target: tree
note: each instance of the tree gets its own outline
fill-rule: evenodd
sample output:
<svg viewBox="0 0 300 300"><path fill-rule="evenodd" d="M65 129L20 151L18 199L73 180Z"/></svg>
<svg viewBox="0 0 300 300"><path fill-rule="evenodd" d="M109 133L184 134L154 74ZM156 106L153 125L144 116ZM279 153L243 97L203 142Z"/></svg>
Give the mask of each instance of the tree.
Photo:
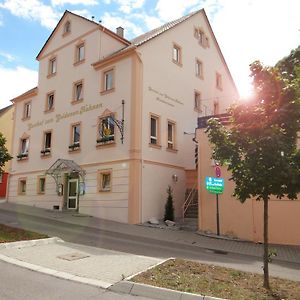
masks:
<svg viewBox="0 0 300 300"><path fill-rule="evenodd" d="M167 196L167 201L165 206L165 210L164 221L168 220L173 221L174 221L174 211L173 200L172 189L169 185L167 189L168 198Z"/></svg>
<svg viewBox="0 0 300 300"><path fill-rule="evenodd" d="M0 131L0 173L4 172L3 171L3 168L6 162L12 159L12 158L8 152L7 148L5 146L6 140L2 133Z"/></svg>
<svg viewBox="0 0 300 300"><path fill-rule="evenodd" d="M299 91L296 84L281 74L279 69L274 67L265 67L258 60L250 66L255 95L251 101L232 106L228 111L230 116L229 126L225 128L218 119L209 119L207 131L209 139L213 146L213 158L217 160L222 164L227 164L227 168L232 174L231 180L235 182L234 196L238 198L242 203L251 197L263 201L264 213L264 253L263 257L264 265L264 287L270 290L269 277L268 222L268 203L271 196L281 198L296 199L300 188L300 152L297 148L297 134L300 128L300 106Z"/></svg>

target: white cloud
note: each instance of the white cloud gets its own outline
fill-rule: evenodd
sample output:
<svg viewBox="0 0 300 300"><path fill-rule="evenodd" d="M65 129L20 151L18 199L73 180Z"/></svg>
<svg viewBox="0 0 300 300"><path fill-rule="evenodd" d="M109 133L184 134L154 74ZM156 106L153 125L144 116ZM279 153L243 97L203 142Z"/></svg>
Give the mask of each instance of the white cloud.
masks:
<svg viewBox="0 0 300 300"><path fill-rule="evenodd" d="M87 6L92 5L96 5L99 3L95 0L51 0L52 5L55 6L62 6L66 4L77 5L85 5Z"/></svg>
<svg viewBox="0 0 300 300"><path fill-rule="evenodd" d="M54 11L52 7L44 4L38 0L6 0L2 3L0 3L0 8L6 9L10 11L10 13L16 16L21 17L26 19L38 21L43 26L51 29L55 27L59 18L61 14L55 11Z"/></svg>
<svg viewBox="0 0 300 300"><path fill-rule="evenodd" d="M30 69L19 66L13 69L11 68L5 68L0 66L1 89L0 108L11 104L10 100L19 95L36 86L38 81L38 72Z"/></svg>
<svg viewBox="0 0 300 300"><path fill-rule="evenodd" d="M119 4L119 11L124 12L122 13L128 14L132 12L133 10L137 9L142 8L145 2L145 0L104 0L105 5L106 4L110 4L113 2L115 2L118 6Z"/></svg>
<svg viewBox="0 0 300 300"><path fill-rule="evenodd" d="M199 0L172 0L171 6L170 4L170 0L158 0L155 10L156 10L160 19L166 22L169 21L182 17L186 12L188 10L193 10L200 9L201 7Z"/></svg>
<svg viewBox="0 0 300 300"><path fill-rule="evenodd" d="M93 14L89 13L91 12L85 9L81 9L83 10L74 10L70 11L73 12L73 13L84 17L88 19L92 19L91 18Z"/></svg>
<svg viewBox="0 0 300 300"><path fill-rule="evenodd" d="M9 62L11 62L15 60L15 57L12 55L8 53L4 52L0 52L0 56L4 58Z"/></svg>
<svg viewBox="0 0 300 300"><path fill-rule="evenodd" d="M293 0L286 0L283 4L281 1L255 0L248 1L214 0L206 0L204 5L211 21L214 32L216 35L218 42L241 93L245 93L249 88L249 64L258 59L268 65L273 65L281 58L289 54L291 50L299 45L300 37L300 20L299 16L300 6L300 2Z"/></svg>
<svg viewBox="0 0 300 300"><path fill-rule="evenodd" d="M102 22L103 25L113 31L118 27L121 26L125 28L125 36L130 36L132 35L137 36L143 33L143 31L140 27L136 25L132 22L123 18L123 17L118 16L114 16L109 13L106 12L101 18ZM130 31L128 32L130 33L126 33L126 30Z"/></svg>

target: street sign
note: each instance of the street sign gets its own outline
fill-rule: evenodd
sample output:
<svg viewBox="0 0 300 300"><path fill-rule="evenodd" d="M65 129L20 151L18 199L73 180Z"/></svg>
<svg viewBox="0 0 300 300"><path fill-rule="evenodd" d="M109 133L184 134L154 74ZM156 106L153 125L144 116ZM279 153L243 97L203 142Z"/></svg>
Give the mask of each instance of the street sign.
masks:
<svg viewBox="0 0 300 300"><path fill-rule="evenodd" d="M221 177L221 168L218 166L216 166L215 169L215 174L217 178Z"/></svg>
<svg viewBox="0 0 300 300"><path fill-rule="evenodd" d="M224 180L223 178L219 178L209 177L207 176L205 179L205 183L206 189L209 193L214 194L222 194L224 190Z"/></svg>

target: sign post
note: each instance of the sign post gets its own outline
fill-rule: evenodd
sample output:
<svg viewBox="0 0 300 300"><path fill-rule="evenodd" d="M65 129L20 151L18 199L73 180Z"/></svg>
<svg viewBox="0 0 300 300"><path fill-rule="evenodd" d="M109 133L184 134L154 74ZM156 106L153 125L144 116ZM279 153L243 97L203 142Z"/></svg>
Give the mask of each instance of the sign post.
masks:
<svg viewBox="0 0 300 300"><path fill-rule="evenodd" d="M224 179L222 178L206 177L205 180L206 189L209 193L214 194L216 194L216 212L217 230L217 235L220 235L220 231L219 212L219 199L218 195L223 193L224 189Z"/></svg>

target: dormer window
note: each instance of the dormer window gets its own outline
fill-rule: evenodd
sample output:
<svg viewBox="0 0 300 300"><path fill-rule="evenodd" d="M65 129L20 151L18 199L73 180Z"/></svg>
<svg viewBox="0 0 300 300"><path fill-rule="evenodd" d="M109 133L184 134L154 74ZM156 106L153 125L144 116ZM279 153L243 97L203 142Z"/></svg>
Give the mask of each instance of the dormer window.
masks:
<svg viewBox="0 0 300 300"><path fill-rule="evenodd" d="M67 21L64 25L64 35L65 35L71 32L71 25L70 21Z"/></svg>

